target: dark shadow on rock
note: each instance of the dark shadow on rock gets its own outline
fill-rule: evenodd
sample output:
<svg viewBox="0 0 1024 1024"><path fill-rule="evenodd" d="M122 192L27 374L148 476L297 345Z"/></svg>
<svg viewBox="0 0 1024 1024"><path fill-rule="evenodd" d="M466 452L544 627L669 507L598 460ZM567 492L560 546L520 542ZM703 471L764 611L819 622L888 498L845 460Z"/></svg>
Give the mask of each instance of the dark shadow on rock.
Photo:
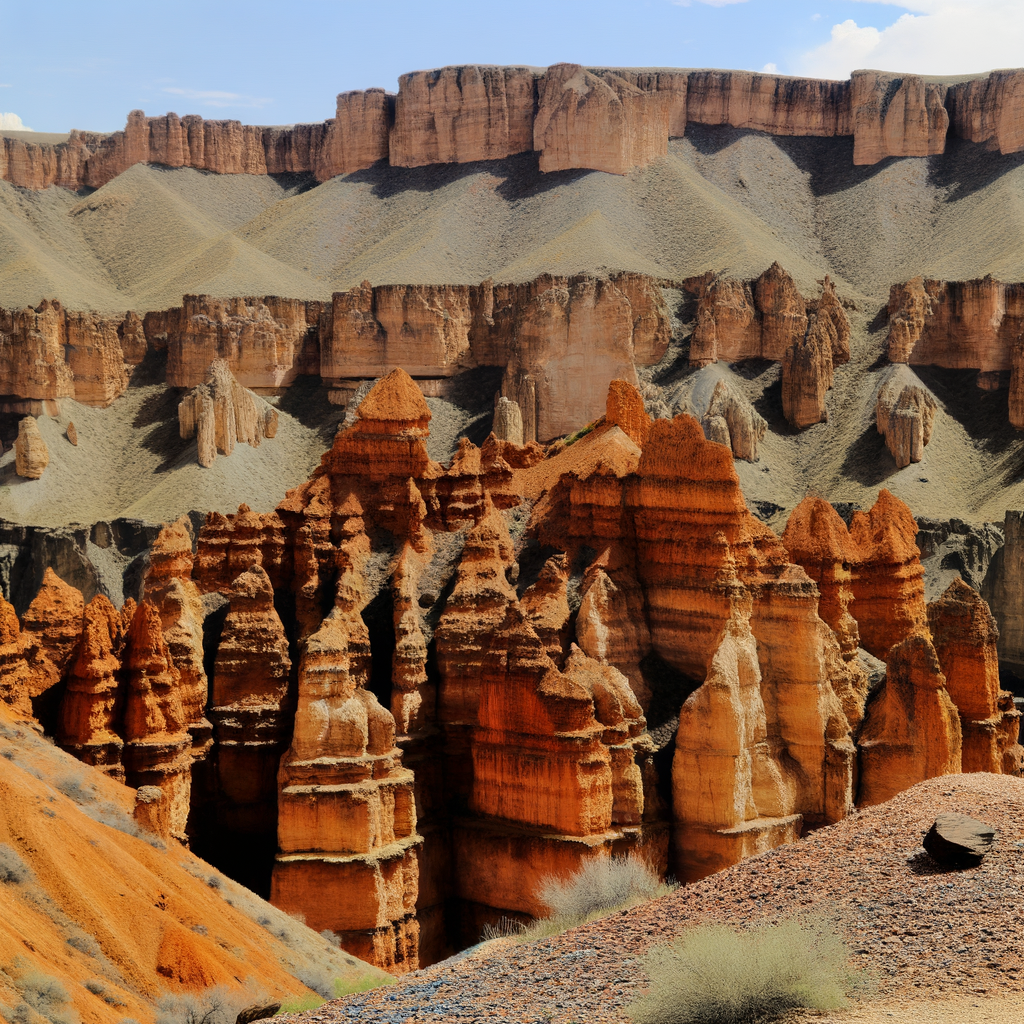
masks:
<svg viewBox="0 0 1024 1024"><path fill-rule="evenodd" d="M866 486L877 487L898 471L894 459L886 447L884 437L878 431L873 421L848 450L840 472L843 477L854 480Z"/></svg>

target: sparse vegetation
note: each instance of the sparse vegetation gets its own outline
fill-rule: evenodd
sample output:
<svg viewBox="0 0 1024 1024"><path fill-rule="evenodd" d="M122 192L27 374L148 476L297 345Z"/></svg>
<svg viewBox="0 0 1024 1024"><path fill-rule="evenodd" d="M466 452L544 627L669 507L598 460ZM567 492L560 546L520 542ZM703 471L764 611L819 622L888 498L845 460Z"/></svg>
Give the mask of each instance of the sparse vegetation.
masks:
<svg viewBox="0 0 1024 1024"><path fill-rule="evenodd" d="M15 984L24 1001L24 1005L53 1024L77 1024L79 1019L70 1003L69 993L58 980L37 970L28 970L15 979ZM30 1019L32 1014L25 1013L20 1006L15 1008L15 1018Z"/></svg>
<svg viewBox="0 0 1024 1024"><path fill-rule="evenodd" d="M90 957L98 959L102 956L102 950L94 938L80 931L74 931L66 940L68 945Z"/></svg>
<svg viewBox="0 0 1024 1024"><path fill-rule="evenodd" d="M32 872L14 848L7 844L0 844L0 883L16 885L24 884L32 880L33 876Z"/></svg>
<svg viewBox="0 0 1024 1024"><path fill-rule="evenodd" d="M481 937L485 940L502 937L512 937L532 940L551 936L608 914L669 893L675 888L675 884L663 882L647 862L635 854L624 857L596 858L585 862L577 872L568 878L552 877L543 882L537 894L539 900L550 909L550 915L528 925L503 917L497 924L484 926Z"/></svg>
<svg viewBox="0 0 1024 1024"><path fill-rule="evenodd" d="M253 1002L255 998L252 993L231 990L223 986L218 986L200 994L186 993L164 996L156 1004L155 1024L234 1024L239 1011Z"/></svg>
<svg viewBox="0 0 1024 1024"><path fill-rule="evenodd" d="M674 944L657 949L647 956L647 971L651 982L648 994L632 1005L628 1011L637 1024L742 1024L751 1020L770 1021L797 1007L828 1011L843 1006L850 977L846 952L838 936L831 929L792 921L773 926L761 926L739 933L726 926L708 926L691 929Z"/></svg>
<svg viewBox="0 0 1024 1024"><path fill-rule="evenodd" d="M114 1006L122 1006L126 1004L114 993L108 990L107 985L102 981L98 979L89 979L83 982L83 986L91 993L100 997L109 1005Z"/></svg>
<svg viewBox="0 0 1024 1024"><path fill-rule="evenodd" d="M392 983L391 979L376 977L365 977L348 982L341 978L334 978L332 983L327 975L300 974L298 979L318 994L314 995L296 997L283 1001L279 1013L299 1013L319 1007L328 999L335 999L372 990Z"/></svg>

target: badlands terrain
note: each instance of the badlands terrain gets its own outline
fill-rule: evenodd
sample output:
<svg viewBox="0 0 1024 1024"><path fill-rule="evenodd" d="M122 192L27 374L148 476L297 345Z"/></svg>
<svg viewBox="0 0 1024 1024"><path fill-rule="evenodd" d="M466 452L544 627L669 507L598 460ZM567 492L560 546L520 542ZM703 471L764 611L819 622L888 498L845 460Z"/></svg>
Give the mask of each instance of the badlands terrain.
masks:
<svg viewBox="0 0 1024 1024"><path fill-rule="evenodd" d="M591 69L559 64L549 69L466 67L403 75L398 92L345 93L325 123L271 128L133 111L123 133L0 133L0 1015L13 1024L178 1021L217 1002L210 1024L229 1024L247 1003L299 1012L322 999L398 982L305 1011L299 1020L622 1020L647 983L643 955L693 924L826 915L847 944L859 984L842 1019L1005 1019L1022 986L1010 912L1018 905L1024 760L1017 703L1024 700L1024 291L1022 71L945 80L857 71L847 83L714 71ZM540 887L594 859L630 854L683 884L674 892L537 942L481 936L547 916ZM979 868L950 873L921 849L922 836L941 811L961 811L996 828L996 845Z"/></svg>

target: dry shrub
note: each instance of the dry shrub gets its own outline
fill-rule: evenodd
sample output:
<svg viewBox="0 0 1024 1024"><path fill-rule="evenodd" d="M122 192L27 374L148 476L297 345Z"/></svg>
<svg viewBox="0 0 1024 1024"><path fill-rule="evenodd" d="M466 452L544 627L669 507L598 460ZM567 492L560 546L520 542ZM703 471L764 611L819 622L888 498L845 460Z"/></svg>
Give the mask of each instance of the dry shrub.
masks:
<svg viewBox="0 0 1024 1024"><path fill-rule="evenodd" d="M0 844L0 883L4 883L17 885L29 882L33 877L32 872L14 848L7 844Z"/></svg>
<svg viewBox="0 0 1024 1024"><path fill-rule="evenodd" d="M485 925L481 935L482 940L505 937L533 940L551 936L610 913L668 894L675 888L674 884L662 882L656 871L640 856L632 854L625 857L595 858L588 860L569 878L553 876L541 883L536 897L551 910L549 916L527 925L504 917L496 925Z"/></svg>
<svg viewBox="0 0 1024 1024"><path fill-rule="evenodd" d="M35 969L24 972L14 982L25 1004L42 1017L54 1024L77 1024L79 1018L70 1002L70 998L66 989L60 981ZM21 1013L21 1019L31 1020L31 1014ZM17 1017L21 1008L17 1007L14 1011Z"/></svg>
<svg viewBox="0 0 1024 1024"><path fill-rule="evenodd" d="M156 1004L156 1024L234 1024L239 1012L253 1002L252 994L244 991L231 990L224 986L217 986L199 994L185 993L163 996Z"/></svg>
<svg viewBox="0 0 1024 1024"><path fill-rule="evenodd" d="M792 921L773 926L760 926L739 933L726 926L705 926L691 929L672 945L655 949L645 959L651 987L646 995L627 1009L636 1024L744 1024L749 1021L774 1019L795 1008L830 1010L843 1006L850 979L846 950L837 935L825 925L807 925Z"/></svg>

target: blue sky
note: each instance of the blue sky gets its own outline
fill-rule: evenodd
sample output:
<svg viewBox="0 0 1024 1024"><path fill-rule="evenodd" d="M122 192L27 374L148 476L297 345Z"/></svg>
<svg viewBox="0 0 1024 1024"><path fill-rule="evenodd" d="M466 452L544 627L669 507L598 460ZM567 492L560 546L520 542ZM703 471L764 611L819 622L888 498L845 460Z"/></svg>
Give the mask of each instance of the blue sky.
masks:
<svg viewBox="0 0 1024 1024"><path fill-rule="evenodd" d="M380 86L396 91L398 75L410 70L462 63L547 65L564 60L593 65L743 68L843 78L855 67L869 67L934 74L961 74L1024 63L1024 0L625 0L438 0L432 3L407 0L308 0L304 2L212 0L97 0L93 4L0 0L0 127L17 128L16 118L37 131L65 131L72 127L106 131L121 127L130 108L157 115L171 110L267 125L319 120L333 115L335 94L342 90Z"/></svg>

